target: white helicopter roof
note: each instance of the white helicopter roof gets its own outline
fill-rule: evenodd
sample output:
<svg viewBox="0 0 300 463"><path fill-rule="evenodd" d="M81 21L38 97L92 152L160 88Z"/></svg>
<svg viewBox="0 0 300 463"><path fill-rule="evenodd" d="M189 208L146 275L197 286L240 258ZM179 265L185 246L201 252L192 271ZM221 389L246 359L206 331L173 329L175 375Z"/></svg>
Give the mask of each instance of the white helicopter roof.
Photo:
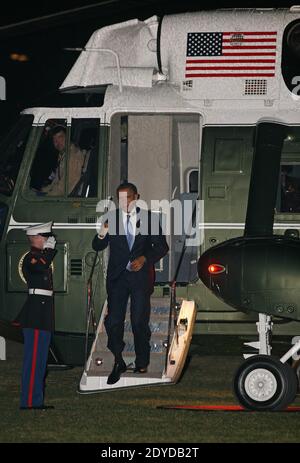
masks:
<svg viewBox="0 0 300 463"><path fill-rule="evenodd" d="M90 87L101 86L110 84L119 85L121 79L122 85L138 87L152 87L152 79L157 67L156 46L156 40L158 24L158 18L155 16L145 21L140 21L136 19L102 28L94 32L87 43L61 87L61 89L76 87Z"/></svg>
<svg viewBox="0 0 300 463"><path fill-rule="evenodd" d="M281 74L281 57L283 32L287 24L300 17L300 7L293 7L289 9L241 9L205 11L166 16L162 20L161 29L159 25L159 19L155 16L143 21L136 19L102 28L94 32L62 85L61 90L79 87L84 88L111 85L135 87L151 88L159 81L166 81L180 90L182 97L191 100L244 99L264 99L275 100L280 98L280 92L283 81Z"/></svg>

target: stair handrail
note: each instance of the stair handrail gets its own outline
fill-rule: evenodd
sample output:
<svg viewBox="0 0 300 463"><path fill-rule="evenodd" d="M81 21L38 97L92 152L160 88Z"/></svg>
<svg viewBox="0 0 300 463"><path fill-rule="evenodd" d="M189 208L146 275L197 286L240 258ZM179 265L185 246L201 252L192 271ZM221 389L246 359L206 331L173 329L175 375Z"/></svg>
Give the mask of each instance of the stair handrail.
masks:
<svg viewBox="0 0 300 463"><path fill-rule="evenodd" d="M170 304L169 317L168 328L167 347L165 363L165 372L167 371L168 359L170 347L170 342L172 319L173 319L174 330L176 330L177 322L177 308L178 306L176 298L176 291L177 279L179 272L183 259L185 253L187 248L186 244L187 236L187 232L185 232L184 237L183 244L178 263L177 264L174 276L172 280L170 281L169 285L171 289ZM196 198L195 204L193 208L190 224L188 231L190 232L192 227L195 216L197 204L199 197Z"/></svg>
<svg viewBox="0 0 300 463"><path fill-rule="evenodd" d="M94 298L96 286L93 293L93 277L98 257L98 251L96 251L92 265L91 271L87 283L87 299L86 322L85 345L85 371L87 367L88 355L88 342L90 326L91 324L93 329L93 333L95 336L97 326L96 321L94 305Z"/></svg>

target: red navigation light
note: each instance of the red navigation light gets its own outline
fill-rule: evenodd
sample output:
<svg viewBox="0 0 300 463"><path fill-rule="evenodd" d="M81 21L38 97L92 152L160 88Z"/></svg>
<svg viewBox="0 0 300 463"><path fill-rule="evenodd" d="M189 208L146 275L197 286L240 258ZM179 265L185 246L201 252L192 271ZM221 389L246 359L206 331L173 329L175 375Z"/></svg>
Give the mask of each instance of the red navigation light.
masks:
<svg viewBox="0 0 300 463"><path fill-rule="evenodd" d="M219 264L210 264L208 268L209 273L213 275L215 274L219 274L225 271L225 267Z"/></svg>

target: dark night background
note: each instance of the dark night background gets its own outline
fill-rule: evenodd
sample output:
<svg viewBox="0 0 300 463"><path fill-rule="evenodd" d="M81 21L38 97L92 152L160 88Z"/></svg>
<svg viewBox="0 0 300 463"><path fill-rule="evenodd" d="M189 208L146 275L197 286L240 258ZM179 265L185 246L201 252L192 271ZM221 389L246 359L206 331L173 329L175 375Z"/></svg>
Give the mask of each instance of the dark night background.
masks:
<svg viewBox="0 0 300 463"><path fill-rule="evenodd" d="M289 7L297 3L293 1L280 1L268 2L264 0L253 2L248 1L239 4L225 0L221 1L163 0L89 0L85 2L81 0L47 0L37 0L30 2L17 3L12 1L1 4L0 25L0 75L6 79L6 101L0 101L0 137L2 137L22 109L33 106L59 105L57 90L78 56L76 52L65 51L64 47L81 47L86 43L93 31L106 25L124 21L133 18L145 19L155 14L159 16L167 14L208 9L240 7ZM26 54L28 61L18 61L11 58L12 54L18 54L19 58ZM70 100L69 105L78 106Z"/></svg>

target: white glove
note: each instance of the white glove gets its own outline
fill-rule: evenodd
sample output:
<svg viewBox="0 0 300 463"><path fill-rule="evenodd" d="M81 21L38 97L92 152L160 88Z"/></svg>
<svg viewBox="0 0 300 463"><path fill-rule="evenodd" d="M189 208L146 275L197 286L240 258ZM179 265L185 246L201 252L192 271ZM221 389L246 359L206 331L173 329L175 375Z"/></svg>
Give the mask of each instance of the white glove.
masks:
<svg viewBox="0 0 300 463"><path fill-rule="evenodd" d="M56 240L54 236L50 236L44 244L43 248L45 249L47 248L54 249L56 244Z"/></svg>
<svg viewBox="0 0 300 463"><path fill-rule="evenodd" d="M108 232L108 223L106 222L104 223L103 223L98 234L99 239L104 239L106 235Z"/></svg>

